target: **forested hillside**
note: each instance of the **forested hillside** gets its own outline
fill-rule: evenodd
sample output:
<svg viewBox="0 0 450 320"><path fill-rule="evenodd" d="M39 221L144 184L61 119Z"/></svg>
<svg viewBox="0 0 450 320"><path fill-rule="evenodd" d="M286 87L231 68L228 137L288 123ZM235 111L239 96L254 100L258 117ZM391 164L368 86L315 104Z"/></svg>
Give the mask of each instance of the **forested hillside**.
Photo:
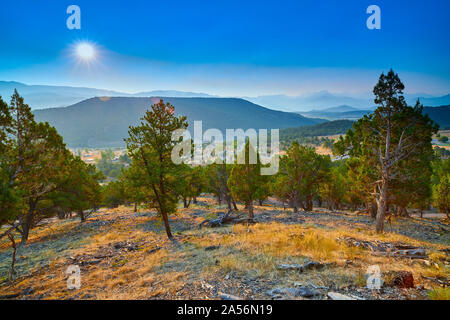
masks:
<svg viewBox="0 0 450 320"><path fill-rule="evenodd" d="M311 126L307 126L294 128L286 128L280 130L280 140L283 145L290 145L291 142L296 141L300 143L307 143L312 141L312 137L322 136L326 136L340 134L344 134L353 126L353 121L349 120L337 120L333 121L327 122Z"/></svg>
<svg viewBox="0 0 450 320"><path fill-rule="evenodd" d="M439 124L441 130L446 130L450 129L450 105L446 105L448 106L430 107L424 107L423 112L424 114L428 114L432 120Z"/></svg>
<svg viewBox="0 0 450 320"><path fill-rule="evenodd" d="M56 128L70 147L115 147L124 146L123 140L128 134L128 126L137 124L148 108L160 98L110 97L105 98L94 98L86 100L68 107L39 110L34 111L37 121L46 121ZM300 126L311 125L326 121L318 119L309 119L297 114L271 110L241 99L233 98L178 98L162 98L176 106L176 114L187 116L190 128L195 120L203 120L203 130L210 128L216 128L220 130L239 128L246 129L299 127Z"/></svg>

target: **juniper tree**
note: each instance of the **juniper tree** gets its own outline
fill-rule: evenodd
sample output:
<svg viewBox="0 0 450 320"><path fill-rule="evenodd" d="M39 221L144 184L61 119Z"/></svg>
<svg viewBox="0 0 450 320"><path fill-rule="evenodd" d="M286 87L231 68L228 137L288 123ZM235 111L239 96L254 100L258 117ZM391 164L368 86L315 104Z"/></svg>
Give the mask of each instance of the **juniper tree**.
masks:
<svg viewBox="0 0 450 320"><path fill-rule="evenodd" d="M188 125L184 116L176 117L174 113L176 109L171 104L161 101L151 106L151 110L147 110L139 126L130 126L129 131L129 138L125 139L127 145L128 153L136 169L140 176L140 183L146 190L147 197L146 201L148 205L156 209L160 215L164 223L167 236L171 239L173 238L169 224L168 215L176 211L178 199L177 200L176 187L180 173L180 167L174 164L171 159L171 153L175 143L172 140L172 134L175 130L186 129Z"/></svg>
<svg viewBox="0 0 450 320"><path fill-rule="evenodd" d="M259 155L251 144L249 139L246 143L244 149L242 150L245 154L243 163L236 163L233 167L227 184L234 198L243 202L244 202L248 210L249 216L249 220L253 221L254 217L253 206L253 201L263 198L267 191L267 176L261 175L261 168L262 166ZM252 159L255 159L254 163L252 163Z"/></svg>
<svg viewBox="0 0 450 320"><path fill-rule="evenodd" d="M422 114L423 108L418 101L414 107L407 106L403 94L404 86L397 74L390 70L387 75L383 73L373 91L375 96L374 103L379 106L374 112L357 121L347 134L346 141L347 151L350 156L358 158L361 164L367 168L372 168L374 180L371 184L374 189L372 193L377 203L376 230L379 233L383 232L384 221L390 198L395 187L394 180L405 181L412 172L402 165L406 160L415 167L419 163L430 161L432 156L431 147L431 136L437 132L438 126L432 122L428 116Z"/></svg>
<svg viewBox="0 0 450 320"><path fill-rule="evenodd" d="M305 211L311 211L313 206L312 202L314 197L318 194L320 185L328 179L331 164L331 160L329 156L324 156L317 154L313 148L299 145L295 140L280 161L280 168L279 172L275 178L272 187L273 192L277 198L288 203L296 213L301 206Z"/></svg>
<svg viewBox="0 0 450 320"><path fill-rule="evenodd" d="M204 167L198 166L193 167L187 164L180 164L181 170L181 178L177 186L177 192L182 200L185 208L189 207L190 203L196 199L206 188L206 181L204 173Z"/></svg>
<svg viewBox="0 0 450 320"><path fill-rule="evenodd" d="M205 168L206 184L206 189L217 197L220 204L223 198L227 204L229 210L237 210L236 204L229 187L227 183L232 170L233 166L232 164L226 164L225 162L220 164L216 163L210 164Z"/></svg>
<svg viewBox="0 0 450 320"><path fill-rule="evenodd" d="M8 191L3 187L3 193L11 197L12 192L16 195L20 194L20 200L15 196L21 209L16 215L20 224L14 227L22 234L22 244L26 243L31 228L50 213L44 210L47 206L50 195L58 189L61 176L67 173L67 165L70 154L56 130L47 123L36 123L30 108L15 89L9 106L1 104L2 123L1 130L2 147L1 160L2 175L7 179Z"/></svg>
<svg viewBox="0 0 450 320"><path fill-rule="evenodd" d="M80 218L81 222L85 221L87 217L84 211L90 209L94 211L100 206L102 199L101 187L99 183L104 177L103 175L94 165L86 164L78 157L71 156L68 165L68 174L63 177L60 186L61 186L55 194L54 205L66 211L76 211Z"/></svg>
<svg viewBox="0 0 450 320"><path fill-rule="evenodd" d="M442 159L438 159L433 162L432 188L432 195L433 206L437 208L441 212L445 213L450 220L450 159L440 160Z"/></svg>

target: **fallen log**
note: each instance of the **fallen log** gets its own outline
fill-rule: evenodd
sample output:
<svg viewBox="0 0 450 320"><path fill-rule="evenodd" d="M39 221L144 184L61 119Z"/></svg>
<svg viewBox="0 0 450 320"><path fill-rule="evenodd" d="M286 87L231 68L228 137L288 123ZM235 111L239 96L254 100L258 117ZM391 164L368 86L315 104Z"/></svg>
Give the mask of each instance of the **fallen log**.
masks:
<svg viewBox="0 0 450 320"><path fill-rule="evenodd" d="M450 286L450 280L443 278L437 278L427 277L422 275L421 277L424 279L429 280L433 282L437 283L441 285L445 288L445 287Z"/></svg>
<svg viewBox="0 0 450 320"><path fill-rule="evenodd" d="M370 250L373 255L380 256L399 257L403 258L420 259L427 259L428 255L425 249L402 243L392 243L377 241L372 241L360 240L353 238L346 237L346 238L337 239L344 242L349 246L352 246Z"/></svg>
<svg viewBox="0 0 450 320"><path fill-rule="evenodd" d="M198 225L200 229L202 226L215 227L219 227L226 223L240 223L241 218L242 214L237 215L235 216L231 216L232 210L229 210L228 212L222 215L215 219L211 220L207 219L202 222Z"/></svg>
<svg viewBox="0 0 450 320"><path fill-rule="evenodd" d="M305 263L300 265L298 264L279 264L276 269L283 270L295 270L301 272L303 272L312 269L322 269L323 267L331 265L332 264L325 264L315 261L309 261Z"/></svg>

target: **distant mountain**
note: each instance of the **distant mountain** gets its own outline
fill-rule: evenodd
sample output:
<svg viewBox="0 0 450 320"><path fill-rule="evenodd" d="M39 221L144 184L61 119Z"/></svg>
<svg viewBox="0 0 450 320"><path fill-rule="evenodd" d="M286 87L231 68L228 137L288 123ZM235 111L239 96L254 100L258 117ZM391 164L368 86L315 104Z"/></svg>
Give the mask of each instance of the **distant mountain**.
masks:
<svg viewBox="0 0 450 320"><path fill-rule="evenodd" d="M68 107L37 110L33 111L37 121L47 121L58 130L69 147L119 147L124 146L123 138L128 137L128 126L138 124L139 120L150 107L155 98L131 97L105 97L101 98L93 98L80 102ZM327 120L305 118L298 114L271 110L242 99L234 98L189 98L167 97L162 99L169 102L175 106L176 114L187 116L191 129L194 120L203 120L203 130L210 128L216 128L221 130L237 128L248 129L248 128L261 129L296 127L320 123Z"/></svg>
<svg viewBox="0 0 450 320"><path fill-rule="evenodd" d="M420 102L424 105L427 106L433 107L442 106L446 106L450 105L450 94L447 95L439 97L419 97ZM414 99L410 104L413 105L416 103L414 102L418 99Z"/></svg>
<svg viewBox="0 0 450 320"><path fill-rule="evenodd" d="M296 96L276 95L252 97L244 97L245 99L269 108L292 112L306 112L310 110L320 110L327 109L331 106L349 105L361 109L370 109L373 104L373 98L369 98L352 97L344 95L333 94L326 91L322 91L320 92L306 95Z"/></svg>
<svg viewBox="0 0 450 320"><path fill-rule="evenodd" d="M141 92L133 94L101 89L80 87L62 86L38 85L29 85L18 82L0 81L0 96L8 102L15 88L23 96L26 102L33 110L38 109L60 107L65 107L90 98L103 96L130 97L146 97L159 96L182 97L213 97L208 94L170 90L164 90L145 92Z"/></svg>
<svg viewBox="0 0 450 320"><path fill-rule="evenodd" d="M360 110L347 106L341 106L339 107L335 107L322 110L314 110L306 112L298 112L303 116L311 118L319 118L329 120L342 120L340 119L356 120L362 117L366 114L372 112L371 110ZM430 118L434 121L440 125L441 129L450 127L450 106L445 106L433 107L427 106L429 107L424 107L423 113L429 114Z"/></svg>
<svg viewBox="0 0 450 320"><path fill-rule="evenodd" d="M88 98L99 96L123 96L128 94L107 90L81 87L59 86L35 85L28 85L18 82L12 82L0 81L0 95L5 100L9 101L14 89L17 89L20 95L24 97L26 103L33 109L39 109L43 108L67 106Z"/></svg>
<svg viewBox="0 0 450 320"><path fill-rule="evenodd" d="M153 97L157 96L168 97L218 97L216 96L215 96L203 93L188 92L172 90L156 90L152 91L146 92L141 92L134 94L133 95L133 96L140 97Z"/></svg>
<svg viewBox="0 0 450 320"><path fill-rule="evenodd" d="M306 112L298 112L306 117L316 117L325 119L330 120L339 120L341 119L356 120L360 118L365 114L371 112L371 110L362 110L346 105L341 106L333 107L321 110L314 110Z"/></svg>
<svg viewBox="0 0 450 320"><path fill-rule="evenodd" d="M345 105L340 105L342 106L333 107L321 110L323 112L337 112L339 113L346 112L361 111L361 109L358 109L351 106Z"/></svg>
<svg viewBox="0 0 450 320"><path fill-rule="evenodd" d="M441 130L450 130L450 105L445 105L447 106L431 107L424 107L423 112L424 114L428 114L430 118L434 121L439 124Z"/></svg>
<svg viewBox="0 0 450 320"><path fill-rule="evenodd" d="M333 106L347 105L357 109L368 110L374 110L375 108L373 95L369 93L366 95L355 96L336 94L325 91L321 91L316 93L297 96L275 95L270 95L254 97L242 97L245 99L263 106L274 109L283 111L304 113L313 110L321 110L328 109ZM421 93L422 94L405 94L405 99L409 105L414 105L418 98L423 105L434 107L434 106L449 105L450 103L450 94L441 97L437 97Z"/></svg>

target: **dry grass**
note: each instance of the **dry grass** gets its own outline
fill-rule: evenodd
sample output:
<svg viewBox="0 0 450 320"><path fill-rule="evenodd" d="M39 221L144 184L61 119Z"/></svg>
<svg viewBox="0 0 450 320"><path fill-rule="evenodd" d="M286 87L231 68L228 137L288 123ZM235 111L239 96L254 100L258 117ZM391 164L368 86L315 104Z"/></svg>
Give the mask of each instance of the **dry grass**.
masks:
<svg viewBox="0 0 450 320"><path fill-rule="evenodd" d="M274 206L261 206L256 209L256 216L273 212L277 219L252 225L240 224L211 229L195 227L206 217L212 217L222 210L214 206L214 199L202 198L203 205L179 210L176 216L172 217L173 230L176 235L177 243L168 241L157 216L153 214L135 215L130 208L123 207L96 214L92 219L104 222L101 226L84 228L88 241L79 243L79 247L72 248L67 252L71 255L95 256L119 242L139 243L139 249L131 251L123 250L97 264L82 266L82 289L69 291L66 286L67 277L64 271L71 262L63 256L50 255L48 267L33 271L33 277L21 277L14 285L1 287L4 292L15 292L32 286L35 295L48 299L64 299L70 297L78 299L135 299L191 297L210 298L210 293L196 290L202 282L213 281L220 288L225 276L230 274L241 279L261 279L291 286L294 282L307 283L312 282L318 285L341 287L351 286L362 287L365 283L364 275L370 265L378 264L383 273L394 270L412 271L417 285L425 284L420 276L449 276L444 264L446 256L437 252L430 254L430 266L416 261L375 256L364 250L346 245L340 238L350 237L362 240L379 240L387 242L403 242L426 247L433 251L446 246L421 241L393 233L378 235L370 228L358 225L350 226L329 222L320 227L312 223L286 223L282 221L291 217L292 212L274 211ZM33 230L30 240L35 243L49 241L79 227L77 220L56 221L51 227ZM328 263L332 266L319 270L313 270L303 274L278 270L277 265L281 263L302 263L307 259ZM448 290L434 290L429 297L448 299ZM211 246L218 246L212 250L204 250ZM261 294L258 298L268 298Z"/></svg>

